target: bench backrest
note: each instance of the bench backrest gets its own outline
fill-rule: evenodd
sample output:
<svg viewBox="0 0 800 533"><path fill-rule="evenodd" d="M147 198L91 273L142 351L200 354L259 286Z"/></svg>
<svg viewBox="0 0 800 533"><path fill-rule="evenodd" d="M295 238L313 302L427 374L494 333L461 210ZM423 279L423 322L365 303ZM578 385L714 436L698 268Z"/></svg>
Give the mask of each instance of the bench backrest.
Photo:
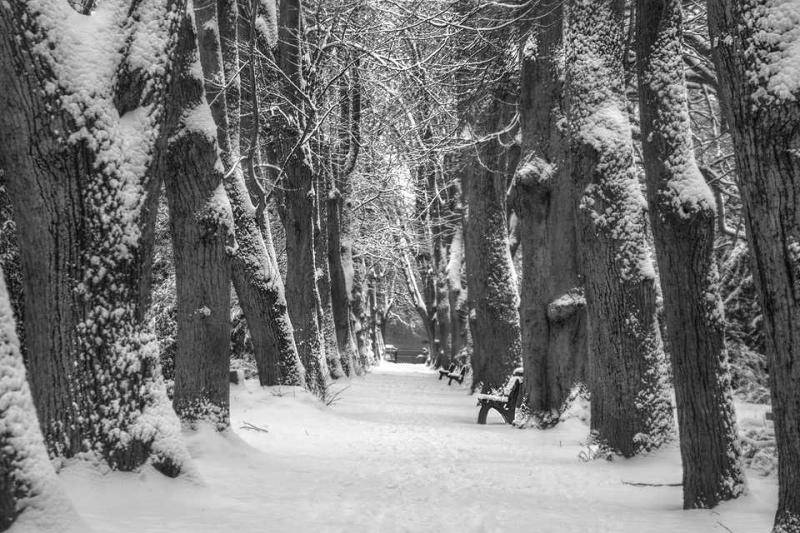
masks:
<svg viewBox="0 0 800 533"><path fill-rule="evenodd" d="M516 406L518 397L521 389L521 384L522 378L516 378L512 378L515 382L511 390L508 395L507 405L512 406Z"/></svg>

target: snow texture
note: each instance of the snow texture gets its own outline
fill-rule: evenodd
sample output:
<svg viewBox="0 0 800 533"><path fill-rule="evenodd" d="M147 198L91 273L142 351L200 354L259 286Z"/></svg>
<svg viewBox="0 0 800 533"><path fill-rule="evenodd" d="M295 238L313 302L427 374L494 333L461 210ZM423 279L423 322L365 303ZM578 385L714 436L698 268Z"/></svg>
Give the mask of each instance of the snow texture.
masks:
<svg viewBox="0 0 800 533"><path fill-rule="evenodd" d="M137 475L114 472L102 475L81 462L67 467L62 476L79 511L96 530L106 533L216 533L220 531L323 532L498 532L527 530L539 533L573 532L578 533L705 533L724 530L719 523L738 533L769 531L777 498L776 478L751 475L749 494L712 510L682 511L681 487L635 487L622 482L675 483L681 480L680 456L676 443L649 455L628 460L582 462L580 458L588 431L584 412L565 414L566 421L549 431L513 429L492 412L486 425L476 425L477 410L474 397L466 394L467 386L449 387L423 366L385 363L366 377L333 386L346 388L333 408L320 405L312 395L291 387L264 389L249 381L232 389L231 430L220 434L210 427L186 434L201 480L169 479L146 467ZM764 424L764 406L746 405L745 414L752 424ZM267 431L244 429L245 421Z"/></svg>
<svg viewBox="0 0 800 533"><path fill-rule="evenodd" d="M743 20L751 37L745 50L751 64L748 72L751 82L758 87L752 96L757 100L796 101L800 91L800 0L750 0L743 3Z"/></svg>
<svg viewBox="0 0 800 533"><path fill-rule="evenodd" d="M76 127L63 141L95 156L86 158L91 165L82 181L82 206L86 226L80 268L83 274L75 290L86 306L82 322L77 325L76 348L78 360L70 379L79 383L87 394L76 398L79 428L68 429L81 434L84 450L106 455L114 466L116 452L123 458L135 441L157 448L154 456L164 458L167 451L178 453L170 459L174 470L187 455L177 451L180 436L167 403L157 365L157 345L154 335L135 318L138 286L130 274L138 271L137 249L140 245L142 208L147 198L146 187L163 116L162 94L167 82L169 62L179 16L178 6L166 0L143 0L132 5L128 0L101 1L90 16L77 13L66 0L30 0L25 6L25 36L52 79L43 87L52 101L71 117ZM66 439L67 429L56 423L47 430ZM161 431L170 431L171 435L157 435Z"/></svg>
<svg viewBox="0 0 800 533"><path fill-rule="evenodd" d="M0 271L0 482L4 484L0 489L0 499L8 491L15 499L15 513L19 515L12 530L19 533L30 531L86 531L65 495L47 455L28 384L16 333L14 317L9 302L3 276ZM1 528L7 516L1 516L0 523ZM66 525L59 525L63 519Z"/></svg>

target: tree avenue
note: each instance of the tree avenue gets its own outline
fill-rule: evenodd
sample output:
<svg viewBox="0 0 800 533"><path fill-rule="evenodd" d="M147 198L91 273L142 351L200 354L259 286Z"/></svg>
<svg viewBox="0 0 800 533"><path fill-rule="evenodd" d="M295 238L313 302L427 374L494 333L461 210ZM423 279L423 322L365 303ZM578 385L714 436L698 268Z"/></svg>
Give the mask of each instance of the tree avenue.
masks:
<svg viewBox="0 0 800 533"><path fill-rule="evenodd" d="M60 481L80 462L102 471L144 472L149 466L169 477L197 478L207 439L247 430L278 447L268 427L247 419L254 398L271 398L291 412L311 397L315 416L333 416L348 390L424 368L486 410L494 409L516 428L559 440L576 416L586 424L580 458L657 461L674 448L684 509L706 508L744 496L749 472L763 466L778 486L774 533L800 532L800 198L797 125L800 120L800 3L796 0L528 0L5 0L0 3L0 426L0 529L90 531L80 503ZM393 407L391 427L421 400L419 390ZM356 394L357 415L372 423L381 406ZM460 465L463 443L429 441L425 454L444 447ZM748 421L753 411L769 413L757 429ZM269 424L306 423L289 414ZM523 443L510 431L506 446Z"/></svg>

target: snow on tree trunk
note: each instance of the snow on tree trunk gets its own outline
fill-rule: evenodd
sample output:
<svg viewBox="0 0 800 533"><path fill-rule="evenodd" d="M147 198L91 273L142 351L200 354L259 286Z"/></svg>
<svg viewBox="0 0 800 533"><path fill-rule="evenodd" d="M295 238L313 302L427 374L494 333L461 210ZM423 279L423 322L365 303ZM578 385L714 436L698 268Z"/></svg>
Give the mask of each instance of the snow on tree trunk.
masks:
<svg viewBox="0 0 800 533"><path fill-rule="evenodd" d="M17 336L15 323L4 278L0 271L0 451L0 531L4 531L13 525L16 531L66 531L84 532L88 529L77 516L71 504L63 493L48 457L26 376Z"/></svg>
<svg viewBox="0 0 800 533"><path fill-rule="evenodd" d="M383 313L386 297L385 279L386 271L378 264L372 264L369 270L368 277L368 296L367 296L369 319L369 335L375 364L379 364L383 358L385 350L383 333L382 329Z"/></svg>
<svg viewBox="0 0 800 533"><path fill-rule="evenodd" d="M468 338L468 302L467 291L462 282L462 272L464 261L464 248L463 225L459 220L455 226L448 253L447 276L451 331L450 355L451 361L456 359L462 350L467 346ZM456 211L460 215L463 211L463 207L459 206Z"/></svg>
<svg viewBox="0 0 800 533"><path fill-rule="evenodd" d="M238 125L238 118L230 121L230 115L239 113L237 106L232 114L227 107L228 100L220 91L226 86L222 58L216 0L197 0L194 7L201 66L205 77L205 92L217 130L217 141L225 175L224 185L232 208L236 243L236 248L231 258L231 270L233 283L252 338L259 378L261 385L305 385L305 371L300 360L288 311L283 282L278 271L266 218L259 218L247 188L240 162L239 133L232 131L234 125Z"/></svg>
<svg viewBox="0 0 800 533"><path fill-rule="evenodd" d="M157 185L152 166L163 121L166 84L182 9L179 2L151 0L130 3L119 0L101 3L91 16L78 13L65 1L0 2L0 94L0 167L11 169L8 184L16 215L23 272L30 383L49 453L69 457L81 452L96 452L113 468L132 469L149 459L163 472L176 476L188 458L180 437L178 421L169 406L159 368L156 339L142 317L149 298L149 258L153 199Z"/></svg>
<svg viewBox="0 0 800 533"><path fill-rule="evenodd" d="M356 371L360 374L366 371L373 363L373 354L368 341L367 288L366 278L367 270L364 256L355 258L354 263L352 314L354 324L353 328L353 332L355 336L358 356L356 367Z"/></svg>
<svg viewBox="0 0 800 533"><path fill-rule="evenodd" d="M800 532L800 283L800 167L797 152L800 139L800 79L798 75L800 7L797 2L770 0L708 0L708 15L714 58L720 80L720 95L727 111L734 147L754 274L763 313L764 334L770 375L771 397L779 459L779 497L774 529L775 533Z"/></svg>
<svg viewBox="0 0 800 533"><path fill-rule="evenodd" d="M523 363L525 368L524 394L536 424L555 423L575 383L584 380L587 361L585 300L578 271L578 247L569 143L559 122L564 119L563 98L563 8L560 2L543 2L536 6L535 23L524 37L521 80L520 111L523 152L525 156L516 173L511 198L518 217L519 239L522 249L522 273L521 306Z"/></svg>
<svg viewBox="0 0 800 533"><path fill-rule="evenodd" d="M465 248L468 293L475 315L472 323L474 348L472 355L472 390L480 388L484 393L502 387L520 361L521 350L520 323L518 308L517 282L508 245L505 205L509 155L497 135L482 139L476 139L472 148L465 155L462 169L463 193L467 208L464 218ZM511 117L511 105L506 102L510 95L498 89L492 96L493 101L484 111L489 132L500 131Z"/></svg>
<svg viewBox="0 0 800 533"><path fill-rule="evenodd" d="M357 64L352 70L352 76L342 75L339 82L339 105L338 142L334 144L331 157L331 174L332 182L327 193L327 213L328 231L327 258L331 273L331 292L333 317L336 327L337 341L343 367L348 375L352 373L358 356L352 317L354 263L353 259L355 238L353 223L352 185L350 175L355 167L360 145L361 93Z"/></svg>
<svg viewBox="0 0 800 533"><path fill-rule="evenodd" d="M286 292L289 305L289 313L295 329L295 337L299 354L307 373L307 387L318 394L323 394L326 388L327 371L326 367L324 343L318 313L320 297L318 291L314 240L315 196L312 173L306 158L308 154L301 155L295 154L287 164L284 188L281 192L284 205L284 226L286 233L287 272L286 279Z"/></svg>
<svg viewBox="0 0 800 533"><path fill-rule="evenodd" d="M330 207L323 197L326 189L323 177L317 175L317 213L315 225L315 257L317 264L320 305L318 312L318 318L324 339L328 370L332 378L337 379L346 375L342 362L350 363L348 356L341 354L337 328L334 318L334 310L332 294L332 278L331 265L329 261L330 249L329 233L336 230L330 226L330 220L327 211Z"/></svg>
<svg viewBox="0 0 800 533"><path fill-rule="evenodd" d="M333 317L335 324L338 347L341 358L341 365L346 373L350 376L355 370L357 350L352 329L351 308L354 264L352 254L352 221L341 192L344 187L340 185L328 193L327 208L328 233L327 258L331 273L331 292Z"/></svg>
<svg viewBox="0 0 800 533"><path fill-rule="evenodd" d="M222 429L229 424L230 306L230 265L228 255L234 245L231 207L223 187L223 171L219 160L215 124L205 98L202 71L199 61L193 16L187 16L181 26L177 52L169 92L165 130L165 148L161 153L160 167L163 174L169 206L175 265L177 302L177 352L175 358L175 382L173 402L176 411L183 420L209 419Z"/></svg>
<svg viewBox="0 0 800 533"><path fill-rule="evenodd" d="M571 143L575 200L578 210L578 232L587 307L589 359L588 379L591 396L591 427L600 441L627 457L657 447L671 436L673 425L672 408L665 381L666 367L656 316L656 277L646 236L645 202L634 170L632 142L624 92L622 21L616 0L571 0L567 7L565 86L565 105Z"/></svg>
<svg viewBox="0 0 800 533"><path fill-rule="evenodd" d="M293 112L289 123L279 135L281 145L278 151L284 164L284 178L280 192L286 241L287 266L286 287L290 315L295 329L295 337L301 360L307 372L306 380L308 388L322 397L327 387L327 368L322 334L318 314L318 303L320 299L317 283L314 231L316 212L316 194L314 188L314 169L309 146L300 127L301 113ZM283 94L287 101L298 108L304 107L301 93L305 82L302 71L303 56L302 7L299 0L281 0L279 12L279 64L285 79L282 84Z"/></svg>
<svg viewBox="0 0 800 533"><path fill-rule="evenodd" d="M638 0L636 11L639 100L644 163L649 204L662 289L666 332L674 376L683 472L684 508L714 507L721 501L737 497L744 491L744 481L725 348L723 307L717 288L719 282L714 253L715 199L698 168L693 151L682 56L682 8L680 0Z"/></svg>

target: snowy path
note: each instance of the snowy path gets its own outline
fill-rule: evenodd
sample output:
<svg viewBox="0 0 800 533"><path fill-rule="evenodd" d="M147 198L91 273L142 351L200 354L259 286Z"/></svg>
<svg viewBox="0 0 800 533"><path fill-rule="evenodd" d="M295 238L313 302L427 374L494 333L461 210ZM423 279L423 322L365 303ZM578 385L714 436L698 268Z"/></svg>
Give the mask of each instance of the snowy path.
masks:
<svg viewBox="0 0 800 533"><path fill-rule="evenodd" d="M274 532L339 531L346 532L444 531L485 532L501 531L550 532L725 532L749 533L768 532L776 499L776 480L750 473L751 494L714 511L682 511L680 487L636 488L620 481L680 482L679 456L674 446L652 456L625 461L582 463L577 457L588 428L576 418L550 431L517 430L501 424L499 417L485 427L475 424L475 400L467 395L466 387L448 386L429 371L410 365L387 364L365 377L335 387L349 386L333 408L322 407L302 392L263 390L250 383L232 390L234 435L223 436L206 429L187 438L202 482L167 479L149 468L138 474L100 474L84 465L70 466L61 476L82 515L101 533L143 532ZM268 433L239 429L244 421L269 429Z"/></svg>

